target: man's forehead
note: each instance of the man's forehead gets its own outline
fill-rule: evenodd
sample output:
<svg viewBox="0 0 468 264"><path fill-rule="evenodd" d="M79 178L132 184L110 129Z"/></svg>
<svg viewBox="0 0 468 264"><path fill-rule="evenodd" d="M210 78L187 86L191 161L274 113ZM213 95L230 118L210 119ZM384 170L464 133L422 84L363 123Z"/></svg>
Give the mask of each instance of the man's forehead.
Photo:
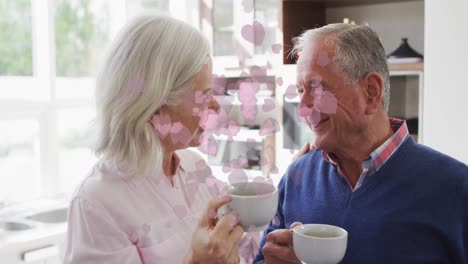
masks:
<svg viewBox="0 0 468 264"><path fill-rule="evenodd" d="M317 78L322 78L322 75L330 69L330 64L333 58L334 54L334 49L327 40L306 40L299 59L297 63L297 83L313 80Z"/></svg>

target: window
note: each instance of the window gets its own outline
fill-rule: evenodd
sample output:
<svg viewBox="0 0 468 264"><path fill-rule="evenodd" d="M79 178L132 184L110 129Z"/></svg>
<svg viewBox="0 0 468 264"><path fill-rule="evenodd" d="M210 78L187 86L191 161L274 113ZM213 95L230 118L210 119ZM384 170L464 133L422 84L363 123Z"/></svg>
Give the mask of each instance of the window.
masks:
<svg viewBox="0 0 468 264"><path fill-rule="evenodd" d="M194 1L144 0L57 0L53 1L19 0L0 0L0 25L2 29L0 33L0 139L0 168L4 177L0 177L0 200L18 201L34 199L40 196L72 192L97 159L90 149L90 126L95 116L94 99L95 77L103 58L112 39L129 18L144 10L160 11L168 14L177 13L179 19L190 21L197 17L191 14ZM172 12L184 9L188 12Z"/></svg>
<svg viewBox="0 0 468 264"><path fill-rule="evenodd" d="M19 119L17 120L0 120L0 152L0 169L2 172L2 177L0 177L0 200L17 200L33 198L40 194L40 190L39 165L40 161L39 148L39 123L35 120Z"/></svg>
<svg viewBox="0 0 468 264"><path fill-rule="evenodd" d="M97 71L110 39L109 31L110 11L109 5L112 3L108 0L57 0L55 12L55 40L56 80L56 93L58 98L87 98L92 97L94 86L94 80L92 77Z"/></svg>
<svg viewBox="0 0 468 264"><path fill-rule="evenodd" d="M262 66L267 66L267 56L271 63L273 53L271 48L274 44L279 43L279 10L280 2L276 0L244 0L240 1L232 0L202 0L202 7L210 11L211 16L206 15L201 17L201 22L202 30L213 43L213 54L215 58L215 65L227 68L256 64ZM248 40L242 32L243 26L252 27L255 21L259 23L265 32L264 39L261 43L254 43ZM253 29L251 39L257 39L256 34L262 34Z"/></svg>
<svg viewBox="0 0 468 264"><path fill-rule="evenodd" d="M55 13L55 35L56 57L56 75L62 77L75 77L88 76L96 70L97 62L104 49L105 44L108 40L108 16L109 10L106 1L88 0L58 0Z"/></svg>
<svg viewBox="0 0 468 264"><path fill-rule="evenodd" d="M276 26L275 17L277 6L274 0L255 0L257 11L244 12L241 1L235 0L173 0L57 0L53 1L25 0L0 0L0 69L0 155L0 169L3 175L0 179L0 201L6 199L15 201L32 199L38 196L71 192L97 159L89 147L90 132L89 128L95 114L94 101L95 77L111 41L127 20L142 11L159 11L203 28L203 23L210 21L209 33L215 57L224 57L238 64L239 49L245 51L251 56L268 51L277 35L274 31ZM262 46L256 48L241 38L240 31L243 25L252 24L255 18L265 25L266 37Z"/></svg>
<svg viewBox="0 0 468 264"><path fill-rule="evenodd" d="M271 53L271 47L273 44L280 43L277 39L277 31L279 27L279 23L278 18L280 18L278 4L279 6L280 2L276 0L255 0L255 8L254 10L255 20L259 21L263 24L265 31L265 38L262 44L255 46L255 54L266 54Z"/></svg>
<svg viewBox="0 0 468 264"><path fill-rule="evenodd" d="M97 159L89 147L92 142L91 126L95 115L95 111L94 107L72 107L58 110L57 115L58 138L59 142L58 151L58 172L60 179L60 190L68 193L72 192L81 179L90 169Z"/></svg>
<svg viewBox="0 0 468 264"><path fill-rule="evenodd" d="M33 73L32 56L32 46L31 5L30 0L17 0L13 1L9 0L0 0L0 28L3 30L0 30L0 75L17 76L31 76Z"/></svg>
<svg viewBox="0 0 468 264"><path fill-rule="evenodd" d="M168 12L169 10L169 0L142 0L142 2L141 3L144 8L148 8L155 9L162 12Z"/></svg>
<svg viewBox="0 0 468 264"><path fill-rule="evenodd" d="M213 56L235 56L234 41L234 19L233 4L232 0L215 0L213 4L213 43L214 47Z"/></svg>

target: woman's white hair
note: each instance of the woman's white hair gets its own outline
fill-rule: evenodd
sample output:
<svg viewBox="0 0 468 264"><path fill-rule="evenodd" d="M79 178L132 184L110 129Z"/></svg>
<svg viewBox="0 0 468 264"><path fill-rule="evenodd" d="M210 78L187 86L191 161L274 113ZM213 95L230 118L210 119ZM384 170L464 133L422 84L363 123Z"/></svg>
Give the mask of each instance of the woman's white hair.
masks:
<svg viewBox="0 0 468 264"><path fill-rule="evenodd" d="M183 22L170 17L146 14L135 18L122 29L113 43L97 78L96 89L97 116L96 120L97 132L96 142L94 147L95 153L114 169L126 177L153 175L158 167L162 166L163 147L152 125L149 121L155 112L164 104L171 105L177 104L182 93L196 74L200 72L205 64L209 62L210 54L209 43L198 30Z"/></svg>
<svg viewBox="0 0 468 264"><path fill-rule="evenodd" d="M384 88L382 101L385 111L388 111L390 96L390 88L389 71L385 51L377 33L367 25L354 25L341 23L330 24L323 27L307 30L300 36L292 40L295 44L291 54L296 54L296 52L302 50L305 43L311 44L311 41L326 38L326 43L335 45L335 55L331 62L336 72L344 74L346 80L350 83L354 83L359 80L366 74L373 71L377 72L382 76Z"/></svg>

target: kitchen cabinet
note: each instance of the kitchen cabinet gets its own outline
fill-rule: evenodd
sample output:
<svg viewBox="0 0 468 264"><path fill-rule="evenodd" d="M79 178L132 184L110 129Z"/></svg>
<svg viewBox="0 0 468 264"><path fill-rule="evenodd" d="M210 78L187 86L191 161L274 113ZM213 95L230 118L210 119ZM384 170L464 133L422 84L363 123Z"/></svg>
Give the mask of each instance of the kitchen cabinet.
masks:
<svg viewBox="0 0 468 264"><path fill-rule="evenodd" d="M292 39L300 35L304 30L323 26L330 23L342 22L345 17L354 20L357 24L368 23L379 35L387 54L389 54L399 46L403 37L409 38L410 45L421 54L424 49L424 1L378 0L371 1L367 0L282 0L282 13L283 43L285 47L293 47ZM422 129L424 102L424 63L389 64L390 72L391 92L389 116L407 119L410 126L411 133L419 142L423 142L423 133ZM297 148L302 146L304 141L309 140L310 136L304 136L299 132L303 126L297 125L282 119L283 125L291 127L292 135L283 135L283 147ZM283 55L284 66L294 65L295 59L289 54L291 50L285 48ZM292 116L291 106L283 110L282 117L287 114ZM295 80L288 77L290 84L294 84ZM295 75L295 71L283 71ZM281 97L281 102L287 102Z"/></svg>
<svg viewBox="0 0 468 264"><path fill-rule="evenodd" d="M43 238L32 241L23 242L15 243L13 242L0 248L0 259L3 261L0 263L11 264L57 264L61 263L59 256L59 247L63 241L64 235L59 235L47 236Z"/></svg>

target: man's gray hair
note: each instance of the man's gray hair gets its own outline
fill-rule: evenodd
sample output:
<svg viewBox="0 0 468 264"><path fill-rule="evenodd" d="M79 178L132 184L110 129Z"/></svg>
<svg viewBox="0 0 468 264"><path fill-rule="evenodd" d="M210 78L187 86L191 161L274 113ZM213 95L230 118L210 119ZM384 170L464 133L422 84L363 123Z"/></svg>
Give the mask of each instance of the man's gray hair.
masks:
<svg viewBox="0 0 468 264"><path fill-rule="evenodd" d="M390 96L390 88L389 71L384 49L377 33L367 25L355 25L340 23L335 24L330 24L319 28L307 30L300 36L293 40L295 44L292 54L302 50L306 42L310 44L310 41L325 39L326 43L335 44L335 55L332 60L332 65L337 72L343 74L346 80L350 83L354 83L358 81L368 73L374 71L382 75L384 88L382 101L385 111L388 111Z"/></svg>

